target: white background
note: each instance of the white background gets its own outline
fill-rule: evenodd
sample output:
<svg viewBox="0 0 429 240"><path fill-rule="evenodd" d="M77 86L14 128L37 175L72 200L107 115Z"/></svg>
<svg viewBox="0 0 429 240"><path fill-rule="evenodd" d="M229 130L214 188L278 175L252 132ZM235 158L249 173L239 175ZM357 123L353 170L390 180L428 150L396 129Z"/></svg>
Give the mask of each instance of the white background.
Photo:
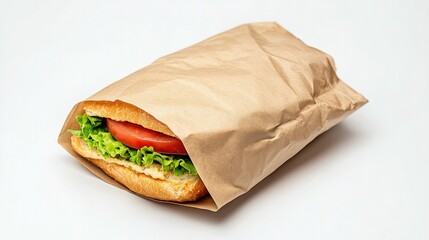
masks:
<svg viewBox="0 0 429 240"><path fill-rule="evenodd" d="M0 0L0 158L0 239L215 239L222 237L229 239L429 239L429 127L429 5L427 1L296 1L215 1L211 3L198 1L70 1L6 1ZM117 80L163 56L237 25L256 21L276 21L308 44L329 53L335 58L340 78L367 97L370 102L343 122L318 138L295 157L245 195L235 200L216 213L148 201L105 183L86 170L56 143L58 134L71 107L113 81Z"/></svg>

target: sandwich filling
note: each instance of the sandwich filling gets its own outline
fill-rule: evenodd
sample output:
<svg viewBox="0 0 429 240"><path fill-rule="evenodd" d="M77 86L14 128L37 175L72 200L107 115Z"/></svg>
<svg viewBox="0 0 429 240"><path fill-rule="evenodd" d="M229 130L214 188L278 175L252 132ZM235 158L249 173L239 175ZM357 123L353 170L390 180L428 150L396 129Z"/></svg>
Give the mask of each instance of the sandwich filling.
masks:
<svg viewBox="0 0 429 240"><path fill-rule="evenodd" d="M85 114L75 117L80 126L80 130L69 130L69 132L78 137L82 138L91 150L96 150L102 155L105 160L113 158L125 161L129 164L133 164L147 168L154 165L159 165L163 171L172 172L174 175L179 176L186 174L193 175L197 175L197 172L189 157L185 155L168 154L157 152L153 146L144 146L132 144L127 145L133 145L133 147L128 146L114 137L110 131L107 122L110 121L109 127L112 125L113 120L92 116ZM137 132L138 135L142 131L152 131L135 124L127 123L126 127L143 128ZM122 139L127 139L123 133L125 131L118 131L116 127L115 135ZM183 150L177 151L173 149L172 153L182 154L187 153ZM164 147L159 149L165 152L166 147L164 141ZM177 144L178 139L173 139L175 143L173 146ZM168 138L168 136L165 137L161 136L160 139ZM155 139L154 145L159 145ZM115 123L117 126L123 123ZM159 134L163 133L155 133Z"/></svg>

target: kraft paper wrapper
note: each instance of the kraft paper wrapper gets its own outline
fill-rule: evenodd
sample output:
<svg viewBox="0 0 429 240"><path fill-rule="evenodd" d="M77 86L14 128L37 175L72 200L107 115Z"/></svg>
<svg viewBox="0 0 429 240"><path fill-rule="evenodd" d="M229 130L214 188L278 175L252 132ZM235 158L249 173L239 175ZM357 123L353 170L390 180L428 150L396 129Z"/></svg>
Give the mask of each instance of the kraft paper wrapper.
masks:
<svg viewBox="0 0 429 240"><path fill-rule="evenodd" d="M334 60L324 52L308 46L276 23L256 23L242 25L212 37L195 45L159 59L150 65L110 85L87 99L109 101L121 100L139 107L167 125L183 142L201 178L211 195L197 202L181 204L187 206L216 211L227 203L246 192L288 160L316 137L342 120L367 102L365 98L344 83L336 76ZM74 116L84 113L80 102L72 110L67 118L59 137L59 143L92 172L107 182L123 189L127 189L105 174L99 169L81 157L72 150L68 129L79 129Z"/></svg>

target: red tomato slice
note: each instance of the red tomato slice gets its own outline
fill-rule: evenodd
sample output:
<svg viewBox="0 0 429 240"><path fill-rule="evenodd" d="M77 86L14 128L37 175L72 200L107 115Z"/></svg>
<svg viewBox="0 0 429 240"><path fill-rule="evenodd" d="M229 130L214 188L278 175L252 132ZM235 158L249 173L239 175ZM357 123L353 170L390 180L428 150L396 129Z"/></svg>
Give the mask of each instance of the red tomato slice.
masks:
<svg viewBox="0 0 429 240"><path fill-rule="evenodd" d="M182 142L178 139L155 131L147 129L139 125L127 122L123 122L117 121L111 119L107 119L107 124L109 132L111 133L113 137L125 145L132 148L139 149L145 146L149 147L153 147L156 152L162 153L183 155L187 155L186 150Z"/></svg>

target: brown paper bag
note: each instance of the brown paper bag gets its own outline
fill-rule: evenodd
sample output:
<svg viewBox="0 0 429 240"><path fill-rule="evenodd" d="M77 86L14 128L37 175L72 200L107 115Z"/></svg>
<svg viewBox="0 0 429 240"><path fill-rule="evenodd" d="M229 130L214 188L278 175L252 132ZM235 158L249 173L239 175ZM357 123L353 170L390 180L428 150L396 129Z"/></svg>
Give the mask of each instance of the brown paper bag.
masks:
<svg viewBox="0 0 429 240"><path fill-rule="evenodd" d="M334 61L329 55L306 45L276 23L253 23L239 26L192 46L161 58L150 65L114 83L87 99L112 101L119 100L132 104L146 111L165 124L182 140L210 195L199 201L183 205L216 211L224 205L250 189L294 155L316 137L336 124L367 102L365 98L342 82L336 75ZM70 135L66 129L79 129L74 119L77 114L83 114L81 104L77 104L70 113L59 136L59 143L92 172L107 182L121 188L126 189L73 151L70 142Z"/></svg>

